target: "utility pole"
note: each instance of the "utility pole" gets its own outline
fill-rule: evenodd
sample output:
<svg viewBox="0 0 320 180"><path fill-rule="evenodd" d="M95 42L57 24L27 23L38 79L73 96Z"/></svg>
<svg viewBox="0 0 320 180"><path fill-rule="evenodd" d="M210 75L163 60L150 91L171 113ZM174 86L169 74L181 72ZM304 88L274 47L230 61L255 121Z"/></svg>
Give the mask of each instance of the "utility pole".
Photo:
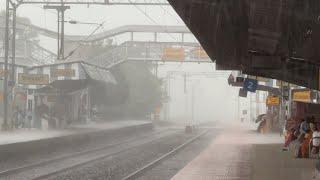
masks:
<svg viewBox="0 0 320 180"><path fill-rule="evenodd" d="M12 30L11 49L11 71L10 78L7 84L9 87L11 91L11 111L8 111L12 113L11 114L10 116L12 116L14 104L15 92L14 93L15 87L15 66L16 46L16 11L19 4L16 4L11 1L10 1L12 8L11 7L12 13ZM7 98L9 97L9 93L7 93ZM14 122L10 122L11 124ZM8 75L9 77L9 72ZM8 100L6 101L8 102ZM6 103L8 104L10 103Z"/></svg>
<svg viewBox="0 0 320 180"><path fill-rule="evenodd" d="M240 97L238 94L237 101L237 121L241 120L240 119Z"/></svg>
<svg viewBox="0 0 320 180"><path fill-rule="evenodd" d="M13 4L12 3L13 8L12 9L12 14L13 18L12 23L12 59L11 66L12 70L11 79L12 77L11 82L12 88L14 87L15 83L15 53L16 37L16 12L17 6Z"/></svg>
<svg viewBox="0 0 320 180"><path fill-rule="evenodd" d="M259 116L260 112L260 91L257 91L256 94L256 116Z"/></svg>
<svg viewBox="0 0 320 180"><path fill-rule="evenodd" d="M194 114L195 112L194 111L195 97L195 91L194 93L195 89L195 85L193 84L192 88L192 92L191 96L192 94L191 103L191 107L192 105L191 109L192 107L191 114L192 112L191 121L190 125L194 125L195 121Z"/></svg>
<svg viewBox="0 0 320 180"><path fill-rule="evenodd" d="M57 47L58 45L57 52L57 59L60 60L64 60L64 22L65 24L64 15L66 10L71 8L69 7L71 6L65 6L63 2L64 1L61 1L61 5L46 5L45 4L44 9L52 9L57 10L58 17L57 18L58 23L57 28L58 26L57 39Z"/></svg>
<svg viewBox="0 0 320 180"><path fill-rule="evenodd" d="M253 117L252 119L253 115L252 108L253 110L252 105L252 93L250 93L250 104L248 105L250 105L249 109L250 107L249 121L251 124Z"/></svg>

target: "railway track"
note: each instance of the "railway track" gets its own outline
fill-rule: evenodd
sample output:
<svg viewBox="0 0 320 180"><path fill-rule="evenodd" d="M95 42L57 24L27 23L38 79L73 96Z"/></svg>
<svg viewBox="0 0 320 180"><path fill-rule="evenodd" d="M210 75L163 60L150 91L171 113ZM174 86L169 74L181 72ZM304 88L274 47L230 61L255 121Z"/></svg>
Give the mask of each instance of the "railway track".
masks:
<svg viewBox="0 0 320 180"><path fill-rule="evenodd" d="M145 173L156 166L163 161L174 155L191 143L203 136L207 133L208 133L209 130L206 130L204 131L198 135L188 140L182 144L178 146L171 151L165 154L153 161L149 163L141 168L130 174L121 180L134 180L138 178Z"/></svg>
<svg viewBox="0 0 320 180"><path fill-rule="evenodd" d="M173 134L177 131L170 129L166 129L164 130L160 130L147 135L145 135L133 138L129 138L120 142L109 144L105 146L92 149L88 150L65 155L36 163L31 164L10 169L0 172L0 179L35 179L33 180L41 179L45 179L68 170L85 165L92 162L96 161L100 159L111 157L122 152L130 149L142 144L154 141L169 134ZM40 172L43 168L50 165L54 168L47 168L52 170L45 172ZM67 162L64 167L59 168L59 164L64 164L62 163ZM26 177L32 173L36 173L30 177Z"/></svg>

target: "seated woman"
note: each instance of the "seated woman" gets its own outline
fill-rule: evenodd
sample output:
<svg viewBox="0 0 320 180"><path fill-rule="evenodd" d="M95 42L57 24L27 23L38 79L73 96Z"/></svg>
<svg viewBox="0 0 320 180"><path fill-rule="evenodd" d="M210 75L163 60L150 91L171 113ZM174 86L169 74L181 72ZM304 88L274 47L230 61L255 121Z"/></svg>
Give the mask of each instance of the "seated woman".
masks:
<svg viewBox="0 0 320 180"><path fill-rule="evenodd" d="M283 149L285 151L287 151L289 146L291 142L295 140L297 137L295 135L295 130L293 127L291 130L287 131L285 137L285 141Z"/></svg>
<svg viewBox="0 0 320 180"><path fill-rule="evenodd" d="M320 137L319 124L315 125L314 124L310 124L310 127L312 131L313 132L312 137L311 152L310 157L314 158L318 158L320 143Z"/></svg>
<svg viewBox="0 0 320 180"><path fill-rule="evenodd" d="M312 136L313 132L310 130L306 130L308 131L305 131L304 135L301 140L302 140L301 143L300 152L301 150L301 157L304 158L308 158L309 156L309 146L311 139L312 141Z"/></svg>

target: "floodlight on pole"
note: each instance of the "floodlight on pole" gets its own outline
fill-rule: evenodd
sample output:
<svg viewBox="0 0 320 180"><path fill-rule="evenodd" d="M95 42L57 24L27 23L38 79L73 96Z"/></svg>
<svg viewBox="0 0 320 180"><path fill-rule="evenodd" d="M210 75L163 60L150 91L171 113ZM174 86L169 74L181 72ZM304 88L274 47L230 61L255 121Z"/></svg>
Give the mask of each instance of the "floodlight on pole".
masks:
<svg viewBox="0 0 320 180"><path fill-rule="evenodd" d="M86 25L97 25L102 26L102 23L98 23L88 22L83 22L74 20L70 20L68 21L63 21L65 23L74 24L77 25L75 24L80 24L83 25L81 24ZM58 21L61 22L62 22L62 21Z"/></svg>

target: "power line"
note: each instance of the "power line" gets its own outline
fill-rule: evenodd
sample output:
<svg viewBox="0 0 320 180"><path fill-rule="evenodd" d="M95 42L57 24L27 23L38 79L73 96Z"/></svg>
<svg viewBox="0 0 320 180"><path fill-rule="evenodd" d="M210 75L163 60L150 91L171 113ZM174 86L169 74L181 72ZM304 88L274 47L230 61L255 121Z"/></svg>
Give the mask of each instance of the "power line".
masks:
<svg viewBox="0 0 320 180"><path fill-rule="evenodd" d="M84 40L86 40L90 38L91 36L95 34L95 32L97 32L101 27L102 29L105 22L104 20L103 22L99 24L99 26L94 29ZM66 56L64 60L68 59L69 57L73 55L75 51L79 49L82 45L81 42L78 42L77 48L76 46L72 51L71 50L67 57Z"/></svg>
<svg viewBox="0 0 320 180"><path fill-rule="evenodd" d="M181 22L177 17L170 13L170 11L169 11L161 5L159 5L161 9L163 9L166 13L167 11L167 14L171 16L173 18L179 23ZM162 2L159 0L155 0L160 3Z"/></svg>
<svg viewBox="0 0 320 180"><path fill-rule="evenodd" d="M154 19L145 12L138 6L131 1L133 0L128 0L132 5L142 13L151 21L156 25L159 25ZM165 31L173 40L178 41L178 40L169 33L166 29L165 27L164 29Z"/></svg>

